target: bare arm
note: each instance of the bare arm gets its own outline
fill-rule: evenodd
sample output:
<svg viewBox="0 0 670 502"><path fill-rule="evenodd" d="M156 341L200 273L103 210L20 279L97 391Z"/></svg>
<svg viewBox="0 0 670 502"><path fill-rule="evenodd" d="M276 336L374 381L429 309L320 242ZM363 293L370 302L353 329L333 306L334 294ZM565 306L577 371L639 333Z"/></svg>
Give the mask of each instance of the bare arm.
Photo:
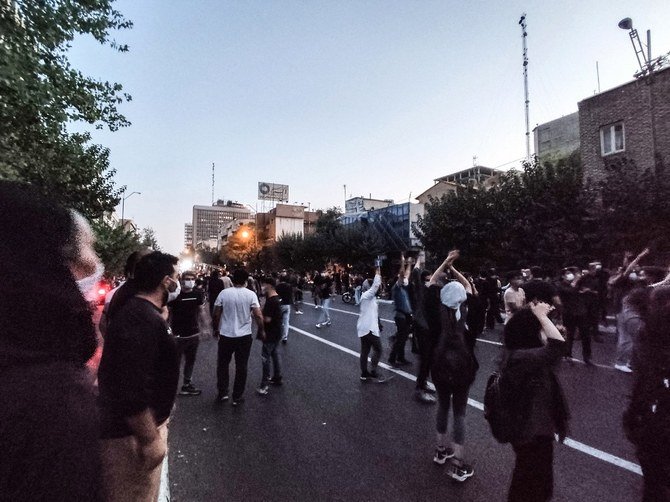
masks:
<svg viewBox="0 0 670 502"><path fill-rule="evenodd" d="M148 407L145 410L135 415L126 418L127 423L138 443L138 453L142 461L143 465L147 470L151 470L159 465L163 460L166 454L166 449L165 445L161 440L159 431L152 412Z"/></svg>
<svg viewBox="0 0 670 502"><path fill-rule="evenodd" d="M548 317L548 313L554 308L544 302L530 303L530 309L540 322L543 336L549 339L554 339L560 341L564 341L563 337L558 329Z"/></svg>
<svg viewBox="0 0 670 502"><path fill-rule="evenodd" d="M259 307L252 307L252 314L256 321L258 326L258 334L259 338L263 338L265 335L264 324L264 320L263 316L262 311Z"/></svg>
<svg viewBox="0 0 670 502"><path fill-rule="evenodd" d="M212 332L215 339L219 336L219 325L222 312L222 306L215 306L212 316Z"/></svg>
<svg viewBox="0 0 670 502"><path fill-rule="evenodd" d="M429 285L432 285L436 284L440 276L446 269L452 265L455 260L459 255L459 250L451 250L448 256L433 274L430 279Z"/></svg>
<svg viewBox="0 0 670 502"><path fill-rule="evenodd" d="M469 281L459 271L455 269L453 265L448 268L452 273L456 279L465 289L468 294L473 294L473 290L471 285Z"/></svg>

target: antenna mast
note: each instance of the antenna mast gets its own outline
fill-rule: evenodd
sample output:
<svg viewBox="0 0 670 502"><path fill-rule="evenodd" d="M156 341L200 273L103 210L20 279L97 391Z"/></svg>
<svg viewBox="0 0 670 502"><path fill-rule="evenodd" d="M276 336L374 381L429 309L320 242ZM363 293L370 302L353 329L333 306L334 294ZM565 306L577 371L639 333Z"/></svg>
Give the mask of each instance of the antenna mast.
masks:
<svg viewBox="0 0 670 502"><path fill-rule="evenodd" d="M212 193L211 197L212 201L212 205L214 205L215 183L215 163L212 163Z"/></svg>
<svg viewBox="0 0 670 502"><path fill-rule="evenodd" d="M528 66L527 43L527 30L526 32L527 25L525 20L526 18L526 13L523 13L518 23L522 29L523 60L524 89L525 99L525 111L526 133L526 160L530 162L530 140L529 117L529 104L528 81Z"/></svg>

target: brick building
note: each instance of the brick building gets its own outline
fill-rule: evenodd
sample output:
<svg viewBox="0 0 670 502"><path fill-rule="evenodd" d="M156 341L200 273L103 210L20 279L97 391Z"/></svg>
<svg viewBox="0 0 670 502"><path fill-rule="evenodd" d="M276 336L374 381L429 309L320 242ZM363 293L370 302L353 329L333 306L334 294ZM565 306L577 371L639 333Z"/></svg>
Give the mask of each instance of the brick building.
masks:
<svg viewBox="0 0 670 502"><path fill-rule="evenodd" d="M670 159L670 68L665 68L652 74L596 95L579 102L580 151L586 180L592 182L604 178L606 167L612 162L625 158L632 160L641 170L653 168L655 164L655 156L659 155L667 164Z"/></svg>

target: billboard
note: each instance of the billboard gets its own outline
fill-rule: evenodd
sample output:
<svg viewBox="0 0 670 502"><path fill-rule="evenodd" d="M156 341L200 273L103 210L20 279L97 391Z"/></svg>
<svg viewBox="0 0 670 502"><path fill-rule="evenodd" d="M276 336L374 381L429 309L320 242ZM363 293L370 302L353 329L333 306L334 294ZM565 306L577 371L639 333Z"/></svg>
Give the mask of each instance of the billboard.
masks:
<svg viewBox="0 0 670 502"><path fill-rule="evenodd" d="M258 182L258 200L267 200L279 202L289 202L289 186L287 185L263 182Z"/></svg>

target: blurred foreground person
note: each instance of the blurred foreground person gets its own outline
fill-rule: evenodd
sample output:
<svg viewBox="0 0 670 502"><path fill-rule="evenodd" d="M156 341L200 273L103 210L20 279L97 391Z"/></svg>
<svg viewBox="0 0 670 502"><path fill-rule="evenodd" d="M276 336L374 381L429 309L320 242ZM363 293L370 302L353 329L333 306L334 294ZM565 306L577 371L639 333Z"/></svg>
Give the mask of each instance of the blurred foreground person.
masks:
<svg viewBox="0 0 670 502"><path fill-rule="evenodd" d="M177 257L159 252L152 252L141 259L137 264L133 281L136 294L118 306L118 312L111 317L98 375L100 395L102 462L105 497L107 501L155 501L158 495L162 463L167 451L167 423L174 404L179 377L179 360L175 341L164 314L170 296L178 295Z"/></svg>
<svg viewBox="0 0 670 502"><path fill-rule="evenodd" d="M0 332L0 452L0 501L100 501L98 431L97 413L91 377L84 365L96 350L96 337L87 301L102 273L102 267L92 247L93 235L85 219L76 213L67 211L28 188L14 183L0 181Z"/></svg>
<svg viewBox="0 0 670 502"><path fill-rule="evenodd" d="M670 502L670 332L667 328L670 324L670 286L659 286L650 293L650 299L643 313L644 327L641 331L634 350L635 381L629 406L624 416L624 425L628 439L636 446L636 451L644 477L644 489L643 502Z"/></svg>

